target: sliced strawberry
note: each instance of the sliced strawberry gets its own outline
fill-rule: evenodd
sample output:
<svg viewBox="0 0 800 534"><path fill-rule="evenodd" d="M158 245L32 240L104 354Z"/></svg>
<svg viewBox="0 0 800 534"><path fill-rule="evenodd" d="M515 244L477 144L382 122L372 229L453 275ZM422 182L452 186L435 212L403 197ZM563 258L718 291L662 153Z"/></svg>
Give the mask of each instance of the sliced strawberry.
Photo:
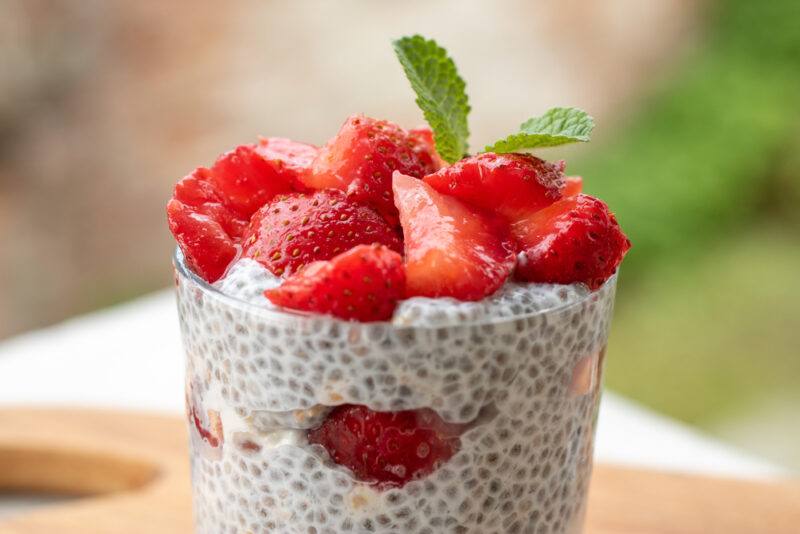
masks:
<svg viewBox="0 0 800 534"><path fill-rule="evenodd" d="M496 291L506 280L514 266L515 256L505 225L488 215L469 207L457 199L440 193L424 182L396 172L393 181L394 195L404 233L406 258L407 296L452 297L462 300L479 300Z"/></svg>
<svg viewBox="0 0 800 534"><path fill-rule="evenodd" d="M243 255L257 260L277 275L287 276L298 271L305 265L317 260L327 260L357 245L379 243L402 253L402 243L397 233L374 209L349 199L343 191L329 189L306 194L298 193L278 197L255 213L244 238Z"/></svg>
<svg viewBox="0 0 800 534"><path fill-rule="evenodd" d="M222 445L223 439L222 422L218 412L212 410L208 410L206 419L210 422L205 423L195 406L193 405L188 407L190 420L198 434L198 436L212 447L216 448Z"/></svg>
<svg viewBox="0 0 800 534"><path fill-rule="evenodd" d="M452 457L460 447L460 437L465 425L446 423L432 409L424 409L393 412L377 412L360 405L342 405L332 410L321 426L310 431L308 435L309 443L322 445L335 462L349 468L358 479L383 486L402 486L411 480L418 479L432 472Z"/></svg>
<svg viewBox="0 0 800 534"><path fill-rule="evenodd" d="M281 138L262 138L257 146L243 145L219 157L211 169L199 168L176 184L173 197L168 206L169 225L191 268L204 279L213 282L223 274L228 264L236 255L236 246L246 229L251 216L258 208L278 194L287 193L302 187L296 176L310 164L317 151L315 147Z"/></svg>
<svg viewBox="0 0 800 534"><path fill-rule="evenodd" d="M292 192L292 177L294 173L283 172L284 168L273 161L268 161L258 153L254 145L242 145L220 156L211 169L211 175L218 189L223 196L228 207L243 219L248 219L259 208L278 194L284 194Z"/></svg>
<svg viewBox="0 0 800 534"><path fill-rule="evenodd" d="M169 227L182 251L188 266L199 276L210 283L219 279L236 256L238 251L233 240L218 222L206 214L200 213L194 208L183 203L179 200L173 198L167 205L167 211Z"/></svg>
<svg viewBox="0 0 800 534"><path fill-rule="evenodd" d="M605 203L591 196L581 194L566 198L515 223L512 230L523 250L516 273L517 277L525 281L564 284L583 282L592 289L597 289L613 274L631 245Z"/></svg>
<svg viewBox="0 0 800 534"><path fill-rule="evenodd" d="M570 176L565 178L565 185L562 191L563 197L568 197L575 196L581 193L583 184L582 178L579 176Z"/></svg>
<svg viewBox="0 0 800 534"><path fill-rule="evenodd" d="M359 245L327 261L314 262L300 272L285 280L281 286L265 292L266 297L276 305L291 309L329 314L344 319L365 322L386 320L391 318L398 300L404 295L405 277L401 255L382 245Z"/></svg>
<svg viewBox="0 0 800 534"><path fill-rule="evenodd" d="M255 148L256 152L275 167L275 171L285 179L294 184L296 189L303 190L304 188L299 180L299 175L308 169L319 152L318 147L284 138L273 137L267 138L261 137Z"/></svg>
<svg viewBox="0 0 800 534"><path fill-rule="evenodd" d="M301 179L306 186L313 189L335 188L343 190L356 200L373 206L392 224L397 224L397 210L393 203L391 186L393 170L418 178L437 170L433 149L419 133L412 135L397 125L388 121L369 118L362 115L354 115L347 119L336 136L321 149L308 172L302 175Z"/></svg>
<svg viewBox="0 0 800 534"><path fill-rule="evenodd" d="M435 171L449 164L441 158L435 148L435 143L433 131L428 126L411 129L408 133L415 151L424 163L426 167L432 167Z"/></svg>
<svg viewBox="0 0 800 534"><path fill-rule="evenodd" d="M185 403L186 413L189 423L189 432L194 453L208 460L216 461L221 459L225 441L222 420L218 411L205 408L202 395L197 387L198 383L194 380L187 380L185 394Z"/></svg>
<svg viewBox="0 0 800 534"><path fill-rule="evenodd" d="M191 207L195 213L204 215L217 222L229 236L236 238L241 236L248 224L248 220L239 216L231 211L226 205L226 200L220 192L211 177L211 170L201 167L185 177L176 184L173 197L187 206Z"/></svg>
<svg viewBox="0 0 800 534"><path fill-rule="evenodd" d="M531 212L549 205L561 198L561 190L564 186L563 161L553 164L530 155L485 153L465 158L424 178L425 182L439 192L457 198L470 205L501 215L510 223Z"/></svg>

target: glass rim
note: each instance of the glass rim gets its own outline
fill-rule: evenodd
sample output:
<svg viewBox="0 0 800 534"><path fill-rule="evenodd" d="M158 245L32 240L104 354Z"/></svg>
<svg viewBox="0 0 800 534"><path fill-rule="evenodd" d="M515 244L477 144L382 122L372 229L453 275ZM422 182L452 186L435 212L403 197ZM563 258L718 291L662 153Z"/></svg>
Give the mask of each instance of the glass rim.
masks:
<svg viewBox="0 0 800 534"><path fill-rule="evenodd" d="M287 309L271 309L225 293L193 272L186 263L180 247L176 246L173 255L173 265L178 275L188 280L203 291L228 304L233 307L242 308L252 313L266 317L273 317L280 320L324 319L347 325L359 325L379 327L387 327L397 330L403 329L432 330L457 327L478 326L511 322L546 315L557 314L581 305L594 298L616 284L618 272L614 273L601 287L595 290L591 290L585 295L573 301L561 303L553 307L510 316L496 317L490 317L483 319L453 322L452 324L396 324L391 321L380 321L364 322L352 321L318 313Z"/></svg>

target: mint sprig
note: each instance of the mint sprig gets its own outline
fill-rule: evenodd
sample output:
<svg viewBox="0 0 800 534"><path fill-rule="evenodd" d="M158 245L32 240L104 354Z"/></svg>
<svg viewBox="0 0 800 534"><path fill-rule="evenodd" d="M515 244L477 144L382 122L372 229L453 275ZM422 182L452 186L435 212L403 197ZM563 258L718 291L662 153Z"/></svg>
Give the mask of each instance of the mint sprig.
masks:
<svg viewBox="0 0 800 534"><path fill-rule="evenodd" d="M505 153L544 147L551 147L576 142L587 142L594 127L594 119L584 111L576 108L559 108L551 109L541 116L529 119L520 126L520 132L513 134L490 145L485 148L486 152Z"/></svg>
<svg viewBox="0 0 800 534"><path fill-rule="evenodd" d="M417 96L416 101L433 131L436 150L443 159L452 163L462 158L467 152L469 132L467 118L470 108L465 90L465 83L458 73L455 64L444 49L431 39L426 39L419 35L401 38L393 42L393 47L409 81Z"/></svg>
<svg viewBox="0 0 800 534"><path fill-rule="evenodd" d="M417 97L416 101L433 131L436 150L444 160L454 164L467 153L469 132L467 117L471 110L465 90L465 83L458 73L455 64L444 49L433 40L416 35L401 38L393 42L394 50ZM587 142L594 127L594 120L583 109L558 107L549 110L540 116L529 119L520 126L520 130L486 147L485 152L507 153L579 142Z"/></svg>

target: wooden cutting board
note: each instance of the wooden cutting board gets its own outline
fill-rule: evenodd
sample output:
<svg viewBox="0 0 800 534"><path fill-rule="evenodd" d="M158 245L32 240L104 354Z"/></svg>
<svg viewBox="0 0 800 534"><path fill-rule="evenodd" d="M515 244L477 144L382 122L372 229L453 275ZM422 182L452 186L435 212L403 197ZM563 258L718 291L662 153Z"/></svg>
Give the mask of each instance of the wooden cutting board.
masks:
<svg viewBox="0 0 800 534"><path fill-rule="evenodd" d="M179 418L107 411L8 409L0 411L0 493L55 493L85 497L46 506L0 521L0 534L191 534L189 471L184 424ZM800 534L800 482L760 483L670 474L600 465L596 468L591 489L586 534Z"/></svg>

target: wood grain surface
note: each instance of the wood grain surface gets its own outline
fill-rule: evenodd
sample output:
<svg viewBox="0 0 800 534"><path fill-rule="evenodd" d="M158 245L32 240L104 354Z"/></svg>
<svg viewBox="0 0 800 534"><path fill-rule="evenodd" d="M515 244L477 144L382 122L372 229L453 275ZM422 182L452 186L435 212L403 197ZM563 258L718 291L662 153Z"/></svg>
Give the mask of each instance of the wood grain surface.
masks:
<svg viewBox="0 0 800 534"><path fill-rule="evenodd" d="M1 409L0 414L0 492L51 493L79 496L83 498L45 506L0 521L0 534L191 534L189 466L184 422L178 418L125 412L70 410ZM800 483L794 481L758 482L690 476L601 465L596 468L591 489L586 534L800 534Z"/></svg>

